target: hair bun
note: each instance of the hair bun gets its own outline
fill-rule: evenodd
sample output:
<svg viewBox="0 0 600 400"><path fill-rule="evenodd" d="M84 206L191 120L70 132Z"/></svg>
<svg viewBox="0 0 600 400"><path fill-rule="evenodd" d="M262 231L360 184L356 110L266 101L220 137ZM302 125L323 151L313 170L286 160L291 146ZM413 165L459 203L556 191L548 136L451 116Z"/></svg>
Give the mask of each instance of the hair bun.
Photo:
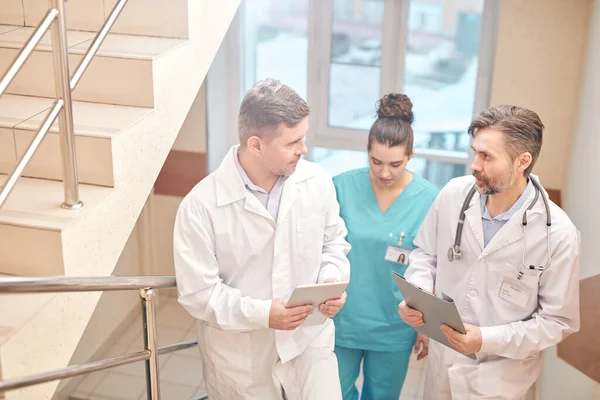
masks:
<svg viewBox="0 0 600 400"><path fill-rule="evenodd" d="M414 117L412 110L412 103L408 96L401 94L396 94L392 93L383 96L379 101L377 112L378 118L396 118L406 122L412 124Z"/></svg>

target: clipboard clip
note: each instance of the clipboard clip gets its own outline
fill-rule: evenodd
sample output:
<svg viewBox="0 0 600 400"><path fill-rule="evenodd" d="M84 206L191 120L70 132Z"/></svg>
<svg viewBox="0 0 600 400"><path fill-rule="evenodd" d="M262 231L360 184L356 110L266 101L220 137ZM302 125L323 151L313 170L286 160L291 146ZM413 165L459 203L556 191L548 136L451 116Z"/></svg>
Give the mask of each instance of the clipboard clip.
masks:
<svg viewBox="0 0 600 400"><path fill-rule="evenodd" d="M442 299L445 301L452 303L454 303L454 302L453 298L452 298L444 293L442 291L441 295L442 293Z"/></svg>

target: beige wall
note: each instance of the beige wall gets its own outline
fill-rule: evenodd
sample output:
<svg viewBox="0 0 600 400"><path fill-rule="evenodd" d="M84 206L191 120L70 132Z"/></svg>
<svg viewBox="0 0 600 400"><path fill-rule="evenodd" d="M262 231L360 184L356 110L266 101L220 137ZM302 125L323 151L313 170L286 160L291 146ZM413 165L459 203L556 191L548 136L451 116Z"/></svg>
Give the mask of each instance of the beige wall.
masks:
<svg viewBox="0 0 600 400"><path fill-rule="evenodd" d="M598 163L598 156L600 149L600 0L594 0L585 62L581 80L577 118L571 143L571 155L565 185L565 209L581 233L582 246L580 260L581 278L585 279L600 275L600 246L600 210L596 202L600 195L600 187L596 184L600 170ZM554 348L546 352L545 366L541 380L541 400L575 399L600 399L600 382L596 382L558 358ZM598 320L597 302L592 299L582 298L582 326L591 319ZM595 346L597 354L600 344L597 331L594 339L584 342L586 346Z"/></svg>
<svg viewBox="0 0 600 400"><path fill-rule="evenodd" d="M159 275L174 275L173 248L173 231L176 213L182 197L159 195L152 195L152 208L153 228L152 239L154 256L153 269L153 273Z"/></svg>
<svg viewBox="0 0 600 400"><path fill-rule="evenodd" d="M152 264L151 269L153 274L162 275L174 275L173 254L173 231L176 212L183 197L170 195L153 194L149 200L149 207L152 218L151 238L152 248ZM172 150L199 153L206 153L207 143L206 84L203 84L175 142Z"/></svg>
<svg viewBox="0 0 600 400"><path fill-rule="evenodd" d="M591 0L504 0L500 2L500 18L494 72L491 95L491 105L511 103L529 108L539 113L546 127L544 142L541 155L533 173L539 174L544 186L555 189L564 189L566 169L569 159L570 140L574 130L580 80L589 22Z"/></svg>
<svg viewBox="0 0 600 400"><path fill-rule="evenodd" d="M205 153L207 146L207 129L206 122L207 118L206 105L206 82L204 82L201 87L196 98L193 103L184 123L171 150L176 150Z"/></svg>

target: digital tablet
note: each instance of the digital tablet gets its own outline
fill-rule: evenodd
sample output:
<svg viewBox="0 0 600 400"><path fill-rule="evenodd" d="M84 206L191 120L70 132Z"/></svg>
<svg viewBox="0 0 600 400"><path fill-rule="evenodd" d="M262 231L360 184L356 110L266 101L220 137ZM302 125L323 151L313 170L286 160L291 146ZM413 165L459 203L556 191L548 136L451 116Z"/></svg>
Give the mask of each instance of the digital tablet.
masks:
<svg viewBox="0 0 600 400"><path fill-rule="evenodd" d="M305 305L312 305L314 309L313 313L307 317L301 326L306 326L323 324L328 318L318 310L319 305L329 300L340 298L344 292L349 282L330 282L332 283L327 283L307 285L300 285L296 287L286 304L287 308Z"/></svg>

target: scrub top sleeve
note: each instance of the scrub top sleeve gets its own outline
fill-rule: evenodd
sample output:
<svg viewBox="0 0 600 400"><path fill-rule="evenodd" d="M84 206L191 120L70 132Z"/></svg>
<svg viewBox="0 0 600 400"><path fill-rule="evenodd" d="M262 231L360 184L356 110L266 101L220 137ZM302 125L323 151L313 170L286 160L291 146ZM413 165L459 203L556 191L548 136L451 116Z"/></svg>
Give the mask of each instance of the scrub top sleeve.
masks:
<svg viewBox="0 0 600 400"><path fill-rule="evenodd" d="M440 197L438 196L426 216L414 240L414 244L417 248L411 252L409 266L405 273L405 278L411 283L431 292L433 292L433 288L436 276L437 266L437 239Z"/></svg>
<svg viewBox="0 0 600 400"><path fill-rule="evenodd" d="M326 184L327 188L328 210L325 216L325 224L323 246L321 261L321 266L317 282L321 283L328 279L334 279L340 281L348 281L350 274L350 265L346 256L350 250L350 245L346 240L347 230L344 222L340 215L340 210L333 181L327 177Z"/></svg>

